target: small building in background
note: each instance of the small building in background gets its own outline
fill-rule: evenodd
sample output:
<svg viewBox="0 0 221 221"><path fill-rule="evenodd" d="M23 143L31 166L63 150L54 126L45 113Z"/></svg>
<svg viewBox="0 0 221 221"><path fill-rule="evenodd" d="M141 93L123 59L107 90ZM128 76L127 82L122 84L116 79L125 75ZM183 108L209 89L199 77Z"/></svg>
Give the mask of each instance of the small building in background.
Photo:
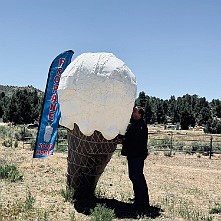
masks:
<svg viewBox="0 0 221 221"><path fill-rule="evenodd" d="M178 124L165 124L164 127L165 130L180 130L180 125Z"/></svg>

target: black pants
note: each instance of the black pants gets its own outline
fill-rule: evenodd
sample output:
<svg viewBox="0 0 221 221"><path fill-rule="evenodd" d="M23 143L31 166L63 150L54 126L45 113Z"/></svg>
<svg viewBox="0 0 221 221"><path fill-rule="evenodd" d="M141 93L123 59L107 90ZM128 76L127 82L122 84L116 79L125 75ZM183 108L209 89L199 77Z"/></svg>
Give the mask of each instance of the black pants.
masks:
<svg viewBox="0 0 221 221"><path fill-rule="evenodd" d="M134 194L135 198L135 204L140 205L144 205L149 206L149 198L148 189L144 174L143 175L144 161L146 159L142 158L144 157L138 158L127 157L128 163L128 167L129 177L133 185Z"/></svg>

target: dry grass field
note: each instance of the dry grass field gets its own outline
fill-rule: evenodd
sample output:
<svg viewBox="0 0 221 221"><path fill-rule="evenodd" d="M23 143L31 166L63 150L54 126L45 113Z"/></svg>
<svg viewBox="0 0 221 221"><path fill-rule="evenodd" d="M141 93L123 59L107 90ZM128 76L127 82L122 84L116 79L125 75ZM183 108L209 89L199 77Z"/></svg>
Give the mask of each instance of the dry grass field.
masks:
<svg viewBox="0 0 221 221"><path fill-rule="evenodd" d="M132 190L132 186L128 177L127 166L127 162L125 158L121 156L117 149L101 177L96 189L97 201L95 204L81 205L81 207L76 207L74 203L66 202L60 191L66 189L67 152L60 153L55 152L54 156L51 156L45 159L32 159L33 151L30 150L30 145L19 143L18 147L4 147L2 144L3 140L0 140L0 166L9 165L15 165L23 175L23 181L12 182L6 179L0 179L0 221L27 220L72 221L95 220L90 213L96 207L98 203L114 210L116 216L114 220L164 220L168 221L197 220L217 221L221 219L221 155L214 155L210 160L208 156L203 156L199 157L195 154L189 155L177 153L171 157L164 156L163 152L151 152L145 162L145 167L144 172L148 183L150 198L150 202L154 211L142 214L132 210L128 198L133 197ZM208 212L218 208L218 212L213 215Z"/></svg>

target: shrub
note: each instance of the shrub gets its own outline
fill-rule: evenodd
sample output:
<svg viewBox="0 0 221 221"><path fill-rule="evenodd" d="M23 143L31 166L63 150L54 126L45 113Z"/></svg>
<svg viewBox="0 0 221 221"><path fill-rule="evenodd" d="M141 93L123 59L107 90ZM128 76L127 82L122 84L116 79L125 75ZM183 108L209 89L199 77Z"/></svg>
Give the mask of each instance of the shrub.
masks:
<svg viewBox="0 0 221 221"><path fill-rule="evenodd" d="M173 156L172 155L172 150L168 148L167 147L164 151L164 156L169 157Z"/></svg>
<svg viewBox="0 0 221 221"><path fill-rule="evenodd" d="M92 211L91 209L91 219L89 220L94 221L111 221L115 218L115 214L113 209L111 209L107 208L105 204L104 205L98 204L97 205Z"/></svg>
<svg viewBox="0 0 221 221"><path fill-rule="evenodd" d="M221 121L218 119L211 119L209 120L208 120L205 126L204 131L206 133L217 134L221 134Z"/></svg>
<svg viewBox="0 0 221 221"><path fill-rule="evenodd" d="M66 130L59 128L57 132L57 139L67 139L67 130Z"/></svg>
<svg viewBox="0 0 221 221"><path fill-rule="evenodd" d="M8 140L4 140L2 144L3 146L8 147L12 147L12 140L10 139L6 139Z"/></svg>
<svg viewBox="0 0 221 221"><path fill-rule="evenodd" d="M0 179L8 179L12 182L14 182L19 181L23 179L23 175L20 173L15 165L6 165L4 166L0 166Z"/></svg>
<svg viewBox="0 0 221 221"><path fill-rule="evenodd" d="M4 126L0 126L0 137L5 137L7 134L7 128Z"/></svg>
<svg viewBox="0 0 221 221"><path fill-rule="evenodd" d="M24 141L26 138L27 137L32 138L33 137L32 132L32 131L28 129L23 127L20 131L15 133L14 135L15 135L16 140L20 141Z"/></svg>
<svg viewBox="0 0 221 221"><path fill-rule="evenodd" d="M209 143L201 142L194 142L190 145L192 146L192 151L195 152L200 152L209 151L210 148Z"/></svg>
<svg viewBox="0 0 221 221"><path fill-rule="evenodd" d="M64 143L58 143L60 144L56 144L56 151L59 152L63 152L67 151L67 148L68 144Z"/></svg>
<svg viewBox="0 0 221 221"><path fill-rule="evenodd" d="M63 129L64 128L59 128L57 132L57 139L56 146L55 150L58 152L63 152L67 151L67 145L68 147L67 140L67 130Z"/></svg>
<svg viewBox="0 0 221 221"><path fill-rule="evenodd" d="M20 132L15 132L14 135L16 140L18 141L22 140L22 137Z"/></svg>
<svg viewBox="0 0 221 221"><path fill-rule="evenodd" d="M148 145L151 146L159 146L161 148L165 148L169 146L170 146L171 140L170 142L170 137L166 135L161 138L157 139L152 139L150 138L148 142Z"/></svg>
<svg viewBox="0 0 221 221"><path fill-rule="evenodd" d="M191 154L193 149L192 146L183 146L183 151L187 154Z"/></svg>

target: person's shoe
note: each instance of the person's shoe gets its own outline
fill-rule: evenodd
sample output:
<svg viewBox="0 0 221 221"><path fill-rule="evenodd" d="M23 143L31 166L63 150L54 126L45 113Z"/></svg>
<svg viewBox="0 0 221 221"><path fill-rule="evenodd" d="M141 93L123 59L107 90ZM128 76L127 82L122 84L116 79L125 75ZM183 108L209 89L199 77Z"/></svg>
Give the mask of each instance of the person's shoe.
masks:
<svg viewBox="0 0 221 221"><path fill-rule="evenodd" d="M135 209L136 209L140 211L146 211L150 209L150 207L149 203L142 203L134 201L133 206L134 204Z"/></svg>

